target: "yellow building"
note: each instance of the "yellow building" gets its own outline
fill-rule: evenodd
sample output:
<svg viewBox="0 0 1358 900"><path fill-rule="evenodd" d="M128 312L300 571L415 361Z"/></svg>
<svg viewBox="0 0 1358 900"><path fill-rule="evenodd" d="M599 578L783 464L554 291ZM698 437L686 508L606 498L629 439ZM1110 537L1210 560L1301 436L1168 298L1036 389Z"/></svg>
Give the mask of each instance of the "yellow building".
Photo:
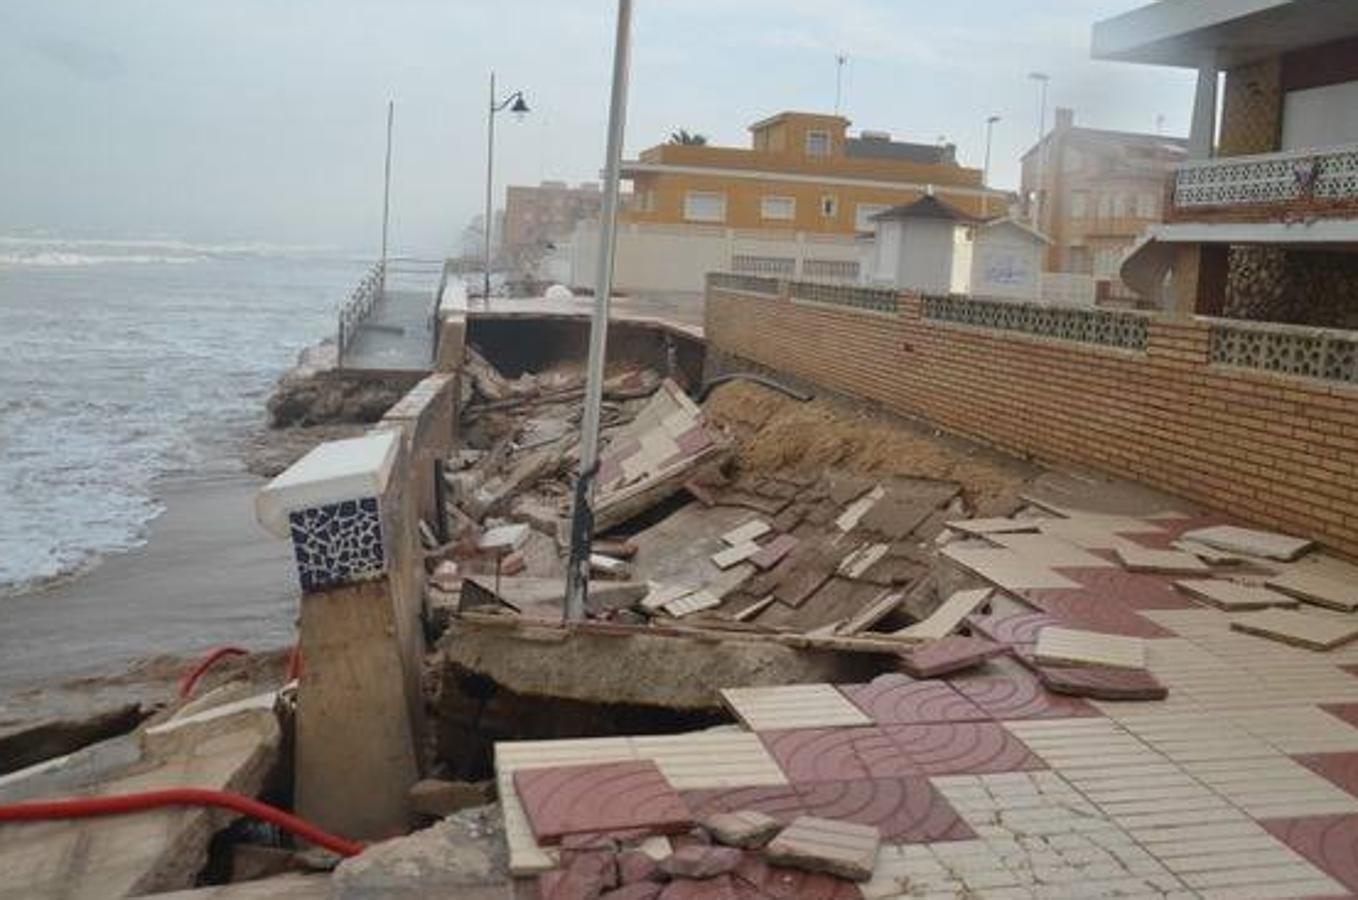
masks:
<svg viewBox="0 0 1358 900"><path fill-rule="evenodd" d="M1005 211L1005 194L984 189L980 170L958 166L952 144L933 145L893 141L886 133L866 131L853 138L847 132L850 121L840 116L786 111L751 125L752 143L750 149L699 145L660 144L641 153L639 159L624 162L621 175L632 182L633 200L621 220L644 225L686 225L828 234L849 237L872 230L871 217L891 207L909 203L932 191L936 196L969 213L999 215Z"/></svg>

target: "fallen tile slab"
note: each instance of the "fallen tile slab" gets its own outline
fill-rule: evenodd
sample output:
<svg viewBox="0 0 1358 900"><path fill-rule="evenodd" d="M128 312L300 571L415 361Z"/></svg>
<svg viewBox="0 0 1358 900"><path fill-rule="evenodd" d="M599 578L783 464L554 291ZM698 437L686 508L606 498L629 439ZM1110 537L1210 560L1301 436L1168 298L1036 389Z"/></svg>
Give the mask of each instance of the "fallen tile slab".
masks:
<svg viewBox="0 0 1358 900"><path fill-rule="evenodd" d="M732 547L739 546L751 542L768 533L772 527L769 523L761 519L755 518L729 531L722 535L722 540Z"/></svg>
<svg viewBox="0 0 1358 900"><path fill-rule="evenodd" d="M1113 549L1113 553L1123 568L1131 572L1179 575L1207 574L1211 572L1211 567L1195 555L1175 550L1155 550L1124 543Z"/></svg>
<svg viewBox="0 0 1358 900"><path fill-rule="evenodd" d="M1184 532L1180 539L1186 539L1227 551L1253 556L1286 561L1295 560L1314 546L1313 541L1277 533L1228 525L1218 525Z"/></svg>
<svg viewBox="0 0 1358 900"><path fill-rule="evenodd" d="M639 603L642 608L653 612L660 609L673 602L694 593L696 588L691 586L676 584L649 582L648 587L648 592Z"/></svg>
<svg viewBox="0 0 1358 900"><path fill-rule="evenodd" d="M851 635L857 634L876 624L900 606L904 600L904 594L899 592L885 591L877 599L863 607L853 615L838 629L838 634Z"/></svg>
<svg viewBox="0 0 1358 900"><path fill-rule="evenodd" d="M970 615L980 610L990 599L993 592L988 588L959 591L953 594L925 619L892 633L894 637L906 640L917 641L937 640L951 634Z"/></svg>
<svg viewBox="0 0 1358 900"><path fill-rule="evenodd" d="M779 821L764 813L754 810L745 809L732 812L716 812L702 818L700 823L719 843L732 847L755 849L762 847L784 827Z"/></svg>
<svg viewBox="0 0 1358 900"><path fill-rule="evenodd" d="M1018 554L1031 561L1052 568L1096 568L1113 566L1111 562L1066 539L1045 532L1036 534L1012 533L991 534L987 539Z"/></svg>
<svg viewBox="0 0 1358 900"><path fill-rule="evenodd" d="M980 536L1003 533L1030 533L1039 531L1039 520L1031 519L991 518L979 518L966 520L955 520L944 522L947 528L973 535Z"/></svg>
<svg viewBox="0 0 1358 900"><path fill-rule="evenodd" d="M1180 540L1171 541L1170 546L1175 549L1192 554L1212 566L1223 566L1234 565L1244 562L1243 557L1238 554L1226 551L1193 541L1180 539Z"/></svg>
<svg viewBox="0 0 1358 900"><path fill-rule="evenodd" d="M776 602L774 595L768 595L735 612L731 617L736 621L748 621L753 619Z"/></svg>
<svg viewBox="0 0 1358 900"><path fill-rule="evenodd" d="M881 726L883 730L902 752L917 773L932 776L988 774L1046 769L1046 765L1021 741L997 722L958 722Z"/></svg>
<svg viewBox="0 0 1358 900"><path fill-rule="evenodd" d="M659 862L659 869L672 878L708 879L729 873L735 870L743 858L743 852L737 847L693 844L678 849L669 857Z"/></svg>
<svg viewBox="0 0 1358 900"><path fill-rule="evenodd" d="M871 725L871 719L851 703L829 683L764 687L727 688L720 691L723 701L749 729L756 731L809 727Z"/></svg>
<svg viewBox="0 0 1358 900"><path fill-rule="evenodd" d="M1145 669L1146 654L1144 641L1139 638L1051 626L1040 630L1033 656L1038 663L1054 665L1095 665L1126 669Z"/></svg>
<svg viewBox="0 0 1358 900"><path fill-rule="evenodd" d="M1081 667L1065 667L1037 666L1037 675L1043 686L1053 692L1073 696L1104 700L1140 700L1144 701L1161 700L1168 696L1168 689L1148 671L1095 666Z"/></svg>
<svg viewBox="0 0 1358 900"><path fill-rule="evenodd" d="M855 881L868 881L871 877L880 844L880 832L874 827L802 815L768 844L764 855L767 862L815 872L824 872Z"/></svg>
<svg viewBox="0 0 1358 900"><path fill-rule="evenodd" d="M493 552L507 552L518 549L527 541L530 531L530 525L523 523L500 526L486 530L478 541L478 549Z"/></svg>
<svg viewBox="0 0 1358 900"><path fill-rule="evenodd" d="M1044 688L1036 676L1023 671L1004 675L958 679L949 683L997 720L1005 721L1039 719L1060 719L1086 717L1102 717L1103 713L1083 699L1053 693Z"/></svg>
<svg viewBox="0 0 1358 900"><path fill-rule="evenodd" d="M824 873L799 871L795 869L769 865L760 855L749 853L733 877L740 889L740 900L861 900L864 896L855 883Z"/></svg>
<svg viewBox="0 0 1358 900"><path fill-rule="evenodd" d="M1231 629L1314 650L1329 650L1347 643L1358 637L1358 621L1321 616L1281 609L1269 609L1231 620Z"/></svg>
<svg viewBox="0 0 1358 900"><path fill-rule="evenodd" d="M1176 580L1175 587L1195 598L1225 611L1237 611L1278 607L1296 607L1299 602L1296 598L1264 587L1219 579Z"/></svg>
<svg viewBox="0 0 1358 900"><path fill-rule="evenodd" d="M1051 567L1007 548L960 547L955 545L943 547L942 555L982 578L1003 589L1010 591L1047 588L1079 588L1079 583L1061 574Z"/></svg>
<svg viewBox="0 0 1358 900"><path fill-rule="evenodd" d="M797 786L809 816L877 828L882 841L893 845L930 843L975 838L975 833L926 776L917 773L907 776L822 782Z"/></svg>
<svg viewBox="0 0 1358 900"><path fill-rule="evenodd" d="M747 559L760 570L765 571L771 569L784 559L799 543L797 538L787 534L782 534L760 548L761 549Z"/></svg>
<svg viewBox="0 0 1358 900"><path fill-rule="evenodd" d="M886 495L884 488L879 484L870 491L849 505L835 521L836 527L843 532L848 532L854 529L873 506Z"/></svg>
<svg viewBox="0 0 1358 900"><path fill-rule="evenodd" d="M934 678L971 669L1010 652L1009 646L973 636L950 635L946 637L926 642L908 651L901 659L900 667L914 678Z"/></svg>
<svg viewBox="0 0 1358 900"><path fill-rule="evenodd" d="M710 560L719 568L724 570L744 561L760 552L760 546L752 541L748 541L724 549L711 555Z"/></svg>
<svg viewBox="0 0 1358 900"><path fill-rule="evenodd" d="M1308 603L1345 612L1358 611L1358 583L1307 569L1295 568L1289 571L1266 580L1266 586Z"/></svg>
<svg viewBox="0 0 1358 900"><path fill-rule="evenodd" d="M721 599L706 589L693 592L665 604L661 609L667 614L676 618L681 618L691 614L716 607L721 604Z"/></svg>
<svg viewBox="0 0 1358 900"><path fill-rule="evenodd" d="M541 843L557 843L568 834L644 828L663 833L682 832L692 824L692 817L687 807L653 761L633 761L533 769L519 769L513 772L513 785L536 839Z"/></svg>
<svg viewBox="0 0 1358 900"><path fill-rule="evenodd" d="M889 544L883 543L865 545L847 554L840 563L837 570L838 574L854 579L862 577L863 573L886 554L889 549Z"/></svg>

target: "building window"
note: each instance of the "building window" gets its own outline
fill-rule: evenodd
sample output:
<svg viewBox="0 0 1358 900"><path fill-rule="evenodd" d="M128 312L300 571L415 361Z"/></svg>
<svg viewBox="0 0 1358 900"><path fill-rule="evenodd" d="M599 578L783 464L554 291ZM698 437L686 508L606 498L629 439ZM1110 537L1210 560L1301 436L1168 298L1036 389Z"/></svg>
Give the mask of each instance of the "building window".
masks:
<svg viewBox="0 0 1358 900"><path fill-rule="evenodd" d="M795 198L783 196L764 196L761 200L761 217L766 220L790 221L795 218Z"/></svg>
<svg viewBox="0 0 1358 900"><path fill-rule="evenodd" d="M874 232L875 226L872 217L889 209L889 204L857 204L855 208L855 227L858 232Z"/></svg>
<svg viewBox="0 0 1358 900"><path fill-rule="evenodd" d="M686 220L698 222L724 222L726 217L726 198L723 193L713 192L690 191L685 194L684 216Z"/></svg>
<svg viewBox="0 0 1358 900"><path fill-rule="evenodd" d="M1088 194L1083 191L1076 191L1071 194L1070 199L1070 215L1072 219L1084 219L1088 214Z"/></svg>
<svg viewBox="0 0 1358 900"><path fill-rule="evenodd" d="M822 217L831 218L836 217L838 212L837 199L834 195L825 195L820 198L820 210Z"/></svg>
<svg viewBox="0 0 1358 900"><path fill-rule="evenodd" d="M822 157L830 155L831 149L831 141L829 132L816 130L806 132L805 143L806 155Z"/></svg>

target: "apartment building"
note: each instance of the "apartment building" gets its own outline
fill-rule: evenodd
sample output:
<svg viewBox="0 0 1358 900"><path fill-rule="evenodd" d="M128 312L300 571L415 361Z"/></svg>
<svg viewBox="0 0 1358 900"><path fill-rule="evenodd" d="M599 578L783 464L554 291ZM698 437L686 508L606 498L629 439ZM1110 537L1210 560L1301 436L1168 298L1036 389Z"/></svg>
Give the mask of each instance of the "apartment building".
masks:
<svg viewBox="0 0 1358 900"><path fill-rule="evenodd" d="M552 244L568 237L580 221L599 217L602 195L598 183L583 183L573 187L562 181L543 181L537 186L507 186L502 235L502 244L506 259L512 263L535 259L549 250Z"/></svg>
<svg viewBox="0 0 1358 900"><path fill-rule="evenodd" d="M1173 171L1164 224L1154 225L1122 266L1122 278L1140 293L1182 312L1317 325L1358 327L1358 78L1358 4L1349 0L1163 0L1096 24L1093 33L1094 58L1194 69L1197 73L1188 159Z"/></svg>
<svg viewBox="0 0 1358 900"><path fill-rule="evenodd" d="M1187 158L1187 141L1158 135L1078 127L1073 109L1056 109L1054 128L1022 156L1021 183L1029 223L1037 212L1037 229L1051 239L1044 266L1047 271L1092 276L1099 298L1130 296L1131 291L1122 283L1119 272L1124 257L1150 225L1161 221L1166 181L1171 171Z"/></svg>

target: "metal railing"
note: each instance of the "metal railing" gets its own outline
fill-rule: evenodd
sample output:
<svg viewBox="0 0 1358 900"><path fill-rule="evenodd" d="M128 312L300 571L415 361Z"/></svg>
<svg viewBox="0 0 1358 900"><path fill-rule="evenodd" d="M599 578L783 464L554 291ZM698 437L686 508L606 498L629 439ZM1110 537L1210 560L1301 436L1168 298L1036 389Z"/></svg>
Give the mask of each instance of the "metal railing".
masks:
<svg viewBox="0 0 1358 900"><path fill-rule="evenodd" d="M1046 338L1092 344L1122 349L1145 351L1149 343L1150 316L1146 313L1048 305L1028 302L960 296L924 296L922 300L922 317L927 320L977 328L1020 333Z"/></svg>
<svg viewBox="0 0 1358 900"><path fill-rule="evenodd" d="M1358 332L1235 320L1210 319L1209 360L1214 364L1253 369L1332 381L1358 383Z"/></svg>
<svg viewBox="0 0 1358 900"><path fill-rule="evenodd" d="M1358 144L1338 147L1190 161L1179 166L1174 175L1173 203L1176 209L1190 209L1313 202L1324 205L1358 203Z"/></svg>
<svg viewBox="0 0 1358 900"><path fill-rule="evenodd" d="M366 272L339 310L336 365L342 369L344 354L361 324L369 317L384 291L387 269L387 265L379 261Z"/></svg>

